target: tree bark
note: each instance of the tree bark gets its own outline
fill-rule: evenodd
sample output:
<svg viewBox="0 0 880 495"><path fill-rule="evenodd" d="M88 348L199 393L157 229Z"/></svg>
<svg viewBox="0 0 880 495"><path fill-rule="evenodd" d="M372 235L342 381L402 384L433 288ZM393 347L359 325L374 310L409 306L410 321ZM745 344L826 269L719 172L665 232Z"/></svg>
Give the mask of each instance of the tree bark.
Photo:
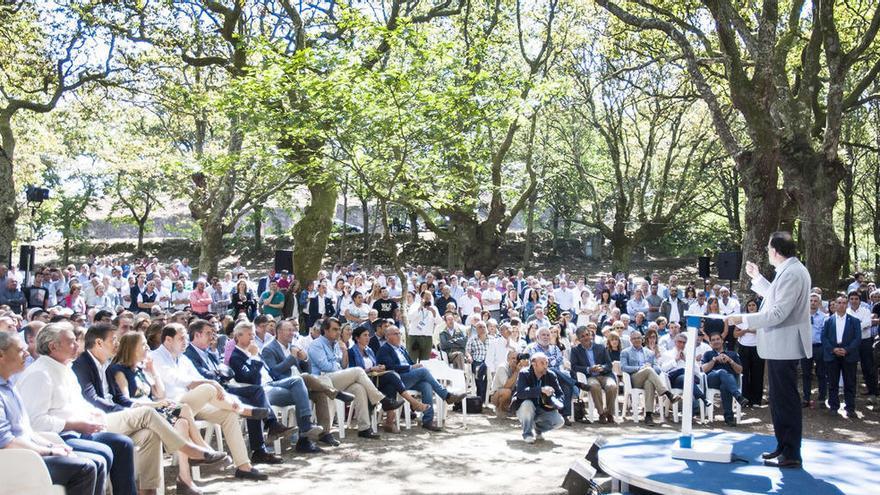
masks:
<svg viewBox="0 0 880 495"><path fill-rule="evenodd" d="M529 270L532 253L532 249L534 225L534 217L537 198L537 193L533 193L529 199L528 205L524 252L523 259L524 270Z"/></svg>
<svg viewBox="0 0 880 495"><path fill-rule="evenodd" d="M11 125L12 114L0 114L0 263L6 263L11 259L12 245L16 236L16 222L19 216L19 212L16 200L16 190L13 172L13 160L15 144L15 140Z"/></svg>
<svg viewBox="0 0 880 495"><path fill-rule="evenodd" d="M218 275L218 269L220 260L223 254L223 237L225 232L221 222L211 221L206 219L200 223L202 234L200 239L199 272L208 274L209 277Z"/></svg>
<svg viewBox="0 0 880 495"><path fill-rule="evenodd" d="M362 246L365 257L369 253L370 247L370 231L369 227L370 223L369 218L369 208L368 203L365 197L361 196L360 200L362 212L363 235Z"/></svg>
<svg viewBox="0 0 880 495"><path fill-rule="evenodd" d="M139 254L143 254L143 242L145 231L146 225L146 221L137 221L138 231L138 235L136 251Z"/></svg>
<svg viewBox="0 0 880 495"><path fill-rule="evenodd" d="M253 209L253 225L254 247L255 252L258 253L262 250L262 237L263 215L263 209L262 205L255 205Z"/></svg>
<svg viewBox="0 0 880 495"><path fill-rule="evenodd" d="M343 189L343 224L339 249L339 261L340 263L344 262L346 254L346 246L348 234L348 191L349 181L348 172L346 172Z"/></svg>
<svg viewBox="0 0 880 495"><path fill-rule="evenodd" d="M770 150L761 152L755 151L747 151L736 157L746 198L744 212L744 221L745 227L742 242L743 263L740 273L740 292L750 291L751 280L745 272L745 262L752 261L759 265L762 273L766 276L773 272L769 264L766 249L770 234L779 229L782 214L781 210L786 204L784 193L777 188L778 176L777 162L779 153Z"/></svg>
<svg viewBox="0 0 880 495"><path fill-rule="evenodd" d="M612 236L610 237L612 253L612 261L611 270L613 274L621 273L628 274L630 269L634 245L634 240L631 236L627 236L623 228L616 227Z"/></svg>
<svg viewBox="0 0 880 495"><path fill-rule="evenodd" d="M415 244L419 243L419 237L418 216L416 212L411 210L409 213L409 218L411 229L411 242Z"/></svg>
<svg viewBox="0 0 880 495"><path fill-rule="evenodd" d="M828 160L824 154L812 150L808 143L784 143L780 152L779 165L785 176L785 188L789 195L796 202L800 230L804 240L804 258L806 267L810 273L813 285L832 292L837 288L844 258L843 246L834 228L833 215L838 196L839 186L845 175L845 168L839 160Z"/></svg>
<svg viewBox="0 0 880 495"><path fill-rule="evenodd" d="M295 275L303 284L315 279L322 264L333 222L338 192L335 182L331 181L317 182L308 185L311 196L310 204L305 207L302 217L293 228L294 258L293 262Z"/></svg>
<svg viewBox="0 0 880 495"><path fill-rule="evenodd" d="M465 273L469 274L478 269L483 273L488 273L499 267L499 259L498 252L503 240L503 234L497 232L494 225L483 223L469 222L464 224L459 223L457 230L457 237L462 255Z"/></svg>
<svg viewBox="0 0 880 495"><path fill-rule="evenodd" d="M842 270L839 277L844 278L849 275L852 262L850 255L851 251L854 247L854 227L853 223L854 209L854 181L853 172L855 168L855 156L850 146L847 153L850 158L850 162L846 169L846 173L843 181L844 211L844 228Z"/></svg>

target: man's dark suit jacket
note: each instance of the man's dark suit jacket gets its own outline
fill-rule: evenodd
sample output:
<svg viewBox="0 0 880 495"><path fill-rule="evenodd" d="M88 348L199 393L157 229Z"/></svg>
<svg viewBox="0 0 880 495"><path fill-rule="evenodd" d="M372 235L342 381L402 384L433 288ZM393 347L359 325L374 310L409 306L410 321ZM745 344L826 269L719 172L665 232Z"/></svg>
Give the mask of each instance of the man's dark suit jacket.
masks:
<svg viewBox="0 0 880 495"><path fill-rule="evenodd" d="M542 394L541 389L545 386L551 386L554 390L554 395L561 403L563 400L563 392L559 384L558 379L553 371L549 369L539 381L533 370L532 365L520 371L517 379L516 388L513 395L511 406L511 411L516 411L523 402L528 400L532 401L537 409L544 407L541 401Z"/></svg>
<svg viewBox="0 0 880 495"><path fill-rule="evenodd" d="M269 372L273 380L280 380L292 376L291 368L294 367L298 368L299 360L292 354L285 356L280 343L274 338L270 343L264 346L261 352L262 359Z"/></svg>
<svg viewBox="0 0 880 495"><path fill-rule="evenodd" d="M309 329L322 317L318 315L319 304L318 306L318 295L308 298L308 304L307 327ZM331 316L335 314L332 300L329 296L324 296L325 302L325 311L323 316Z"/></svg>
<svg viewBox="0 0 880 495"><path fill-rule="evenodd" d="M234 348L231 355L229 365L234 374L234 377L237 382L255 385L262 385L262 376L261 371L265 363L260 360L251 358L238 348Z"/></svg>
<svg viewBox="0 0 880 495"><path fill-rule="evenodd" d="M859 320L847 313L846 317L842 342L837 342L836 317L836 313L826 319L822 332L823 360L827 362L833 361L838 357L831 352L837 347L842 347L846 349L847 353L845 357L845 362L852 363L860 361L859 346L861 342L861 325Z"/></svg>
<svg viewBox="0 0 880 495"><path fill-rule="evenodd" d="M102 380L109 380L106 376L102 377L93 359L87 352L83 352L73 363L73 370L81 387L83 396L87 401L105 412L115 412L131 406L132 402L128 399L124 399L124 407L112 401L112 397L104 396L102 384Z"/></svg>
<svg viewBox="0 0 880 495"><path fill-rule="evenodd" d="M207 379L217 381L225 386L231 377L229 376L225 376L219 372L220 361L212 352L207 352L208 356L212 361L214 365L214 369L210 368L193 345L189 344L185 350L184 355L189 358L194 365L196 369L201 375Z"/></svg>
<svg viewBox="0 0 880 495"><path fill-rule="evenodd" d="M570 353L571 371L572 377L576 379L577 372L583 373L588 378L592 375L589 370L589 361L586 350L580 343L572 348ZM612 375L612 365L606 349L603 345L593 343L592 348L594 359L594 363L603 367L599 375Z"/></svg>
<svg viewBox="0 0 880 495"><path fill-rule="evenodd" d="M376 356L379 364L385 365L386 370L394 371L401 375L411 370L413 362L405 349L401 347L400 349L406 359L407 363L401 363L396 350L391 344L387 342L381 346L379 352Z"/></svg>

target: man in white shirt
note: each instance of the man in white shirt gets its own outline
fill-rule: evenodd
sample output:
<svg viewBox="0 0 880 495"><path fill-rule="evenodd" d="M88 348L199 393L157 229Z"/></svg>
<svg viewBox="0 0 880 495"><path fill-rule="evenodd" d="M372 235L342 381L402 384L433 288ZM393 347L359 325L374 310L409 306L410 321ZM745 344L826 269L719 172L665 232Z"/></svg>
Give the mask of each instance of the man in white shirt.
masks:
<svg viewBox="0 0 880 495"><path fill-rule="evenodd" d="M723 286L720 289L719 308L722 315L740 314L740 304L738 300L731 296L729 287Z"/></svg>
<svg viewBox="0 0 880 495"><path fill-rule="evenodd" d="M431 352L433 348L433 340L434 330L441 322L439 313L434 305L433 295L427 290L422 293L420 304L413 304L408 315L407 351L415 362L431 359Z"/></svg>
<svg viewBox="0 0 880 495"><path fill-rule="evenodd" d="M878 388L877 368L874 360L873 351L873 339L871 335L871 331L873 315L869 306L863 304L857 291L851 291L848 295L849 304L846 311L850 315L855 317L860 321L861 333L861 341L859 347L859 357L861 365L864 382L867 388L867 394L880 400L880 392Z"/></svg>
<svg viewBox="0 0 880 495"><path fill-rule="evenodd" d="M705 291L697 291L697 300L691 304L688 309L687 314L694 315L705 315L708 307Z"/></svg>
<svg viewBox="0 0 880 495"><path fill-rule="evenodd" d="M500 320L500 304L502 297L501 292L497 290L497 283L489 280L487 289L482 294L482 307L490 312L491 318L498 320Z"/></svg>
<svg viewBox="0 0 880 495"><path fill-rule="evenodd" d="M188 457L205 458L208 451L185 440L153 408L134 408L105 413L85 400L79 383L70 365L78 353L72 324L61 322L45 326L37 336L37 350L41 356L19 376L15 382L35 430L59 433L76 451L80 446L76 441L81 438L107 444L114 454L107 464L111 466L110 477L115 493L133 493L131 481L137 476L139 489L143 491L156 491L162 483L161 445L165 445L169 452L179 451ZM133 450L129 450L132 441L138 448L138 455L133 457ZM131 442L120 439L118 435L131 438Z"/></svg>
<svg viewBox="0 0 880 495"><path fill-rule="evenodd" d="M162 345L150 353L156 370L162 378L166 391L166 397L176 402L189 405L197 419L206 421L220 425L235 466L235 478L264 480L269 478L253 467L248 457L238 417L241 415L250 419L265 419L269 413L266 409L245 407L228 395L218 382L204 379L189 359L183 353L187 344L185 328L179 324L173 323L165 326L162 333Z"/></svg>

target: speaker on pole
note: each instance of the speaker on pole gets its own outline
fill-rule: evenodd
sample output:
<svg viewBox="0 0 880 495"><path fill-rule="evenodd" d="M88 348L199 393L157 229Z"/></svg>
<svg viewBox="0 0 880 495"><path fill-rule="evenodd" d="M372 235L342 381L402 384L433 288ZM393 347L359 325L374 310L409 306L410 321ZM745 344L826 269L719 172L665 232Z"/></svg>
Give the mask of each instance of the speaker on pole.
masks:
<svg viewBox="0 0 880 495"><path fill-rule="evenodd" d="M31 272L33 268L35 252L35 247L32 245L21 245L19 253L19 264L18 262L19 269L25 272Z"/></svg>
<svg viewBox="0 0 880 495"><path fill-rule="evenodd" d="M721 252L717 254L716 264L718 271L718 278L725 280L738 280L742 264L742 251L733 251L731 252Z"/></svg>
<svg viewBox="0 0 880 495"><path fill-rule="evenodd" d="M699 277L704 280L710 278L710 257L706 256L699 256L698 259L698 269Z"/></svg>
<svg viewBox="0 0 880 495"><path fill-rule="evenodd" d="M277 274L285 270L290 273L293 273L293 250L276 250L274 256L274 268Z"/></svg>

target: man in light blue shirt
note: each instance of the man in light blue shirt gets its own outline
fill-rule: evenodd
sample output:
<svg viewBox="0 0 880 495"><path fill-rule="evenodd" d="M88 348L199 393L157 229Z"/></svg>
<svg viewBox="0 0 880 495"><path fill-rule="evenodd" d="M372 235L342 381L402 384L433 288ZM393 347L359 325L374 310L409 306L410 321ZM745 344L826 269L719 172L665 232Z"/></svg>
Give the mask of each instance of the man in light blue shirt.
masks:
<svg viewBox="0 0 880 495"><path fill-rule="evenodd" d="M364 369L356 366L349 366L347 349L342 348L343 344L339 341L340 329L340 323L335 317L325 318L321 323L321 335L309 345L308 352L312 374L319 375L328 375L335 389L340 390L353 394L355 398L353 404L357 416L359 436L363 438L379 438L379 434L372 430L370 415L374 405L381 403L384 410L395 410L403 405L403 401L385 397L376 387L367 375Z"/></svg>
<svg viewBox="0 0 880 495"><path fill-rule="evenodd" d="M813 368L815 364L815 373L818 380L818 404L824 404L828 390L826 369L822 349L822 333L827 315L821 311L822 303L820 296L813 292L810 296L810 316L812 331L812 346L813 352L811 357L801 359L803 408L814 407L816 403L811 401L812 380ZM835 301L831 300L829 304L829 312L833 312Z"/></svg>
<svg viewBox="0 0 880 495"><path fill-rule="evenodd" d="M673 394L667 390L660 377L661 370L659 365L654 361L656 357L654 352L642 346L643 338L639 332L633 332L630 336L631 346L623 350L620 357L620 367L623 372L630 374L631 383L634 388L641 388L645 390L646 425L653 426L657 424L653 418L654 402L656 396L664 395L672 403L679 401L681 397Z"/></svg>

